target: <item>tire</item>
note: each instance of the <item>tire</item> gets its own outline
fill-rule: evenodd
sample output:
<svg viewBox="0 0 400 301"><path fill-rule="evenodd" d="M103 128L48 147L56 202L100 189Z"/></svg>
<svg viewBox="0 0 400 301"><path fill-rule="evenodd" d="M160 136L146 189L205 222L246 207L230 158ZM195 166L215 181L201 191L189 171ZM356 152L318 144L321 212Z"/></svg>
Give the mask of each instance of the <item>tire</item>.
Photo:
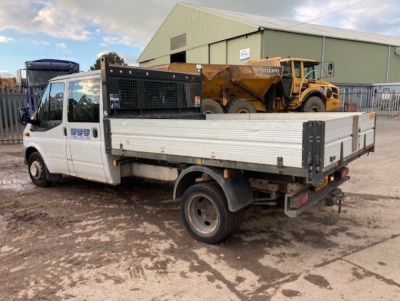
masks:
<svg viewBox="0 0 400 301"><path fill-rule="evenodd" d="M202 109L201 107L202 114L222 114L224 113L222 108L217 102L212 99L203 99L202 102Z"/></svg>
<svg viewBox="0 0 400 301"><path fill-rule="evenodd" d="M257 112L255 108L250 101L249 101L245 99L234 99L229 101L226 107L226 111L229 113L255 113Z"/></svg>
<svg viewBox="0 0 400 301"><path fill-rule="evenodd" d="M32 181L36 186L41 187L46 187L50 185L52 183L46 178L47 168L41 156L38 152L35 152L30 155L28 162L28 169L30 177Z"/></svg>
<svg viewBox="0 0 400 301"><path fill-rule="evenodd" d="M220 242L228 237L239 225L243 219L244 209L234 213L229 211L225 195L219 185L213 182L206 182L193 185L186 190L183 195L181 201L181 216L185 227L190 234L197 240L204 243L213 244Z"/></svg>
<svg viewBox="0 0 400 301"><path fill-rule="evenodd" d="M303 111L306 112L325 112L325 106L323 102L319 97L313 96L307 100L303 108Z"/></svg>

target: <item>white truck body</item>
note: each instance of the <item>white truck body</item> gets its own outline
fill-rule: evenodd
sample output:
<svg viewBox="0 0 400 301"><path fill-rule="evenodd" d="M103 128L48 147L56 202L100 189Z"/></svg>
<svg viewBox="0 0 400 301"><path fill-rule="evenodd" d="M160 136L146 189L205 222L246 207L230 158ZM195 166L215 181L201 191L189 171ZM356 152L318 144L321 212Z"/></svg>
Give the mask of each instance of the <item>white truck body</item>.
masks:
<svg viewBox="0 0 400 301"><path fill-rule="evenodd" d="M273 114L218 114L201 117L197 101L197 93L192 88L200 82L200 76L113 66L103 63L103 70L58 77L50 81L37 113L25 128L23 154L28 165L31 178L36 185L45 186L62 175L66 175L116 185L126 176L138 176L175 181L174 198L183 198L182 215L186 227L197 240L213 243L225 238L236 227L231 223L239 223L238 215L246 206L259 200L285 203L285 213L289 216L296 216L312 205L335 198L334 190L348 178L346 164L364 154L374 150L375 138L375 113L295 113ZM144 85L143 94L153 93L142 101L149 101L153 109L157 105L172 112L173 118L166 117L158 110L154 115L144 114L145 110L140 108L140 98L136 103L126 102L134 98L131 90L123 91L126 85L140 95L140 85ZM187 117L181 120L167 100L173 99L180 110L191 110ZM212 217L206 216L201 203L204 197L217 212ZM122 106L128 106L135 110L121 111ZM175 100L177 94L187 100ZM154 84L158 90L151 92L154 88L146 83ZM134 86L131 81L137 81Z"/></svg>
<svg viewBox="0 0 400 301"><path fill-rule="evenodd" d="M112 148L118 150L122 147L124 151L131 151L137 153L143 153L147 152L155 154L197 158L248 163L273 166L277 164L277 158L282 157L284 167L302 168L303 150L303 123L317 120L325 123L325 156L326 168L340 160L341 144L344 144L343 155L347 157L365 148L374 144L375 129L375 115L359 113L328 113L260 114L241 114L207 115L207 120L163 120L111 119ZM353 148L353 124L357 128L356 147ZM336 158L330 161L331 156Z"/></svg>

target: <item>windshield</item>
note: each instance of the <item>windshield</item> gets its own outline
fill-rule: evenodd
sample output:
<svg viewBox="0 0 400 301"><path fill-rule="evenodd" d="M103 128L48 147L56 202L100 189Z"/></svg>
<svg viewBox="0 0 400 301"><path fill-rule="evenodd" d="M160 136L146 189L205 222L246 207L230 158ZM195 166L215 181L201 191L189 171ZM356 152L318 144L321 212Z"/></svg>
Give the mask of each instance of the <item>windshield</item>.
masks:
<svg viewBox="0 0 400 301"><path fill-rule="evenodd" d="M309 79L314 80L316 79L316 75L315 64L313 61L312 63L304 62L304 76Z"/></svg>
<svg viewBox="0 0 400 301"><path fill-rule="evenodd" d="M70 71L63 71L57 70L59 71L43 70L27 70L27 80L28 86L40 86L47 85L49 80L57 76L70 74Z"/></svg>

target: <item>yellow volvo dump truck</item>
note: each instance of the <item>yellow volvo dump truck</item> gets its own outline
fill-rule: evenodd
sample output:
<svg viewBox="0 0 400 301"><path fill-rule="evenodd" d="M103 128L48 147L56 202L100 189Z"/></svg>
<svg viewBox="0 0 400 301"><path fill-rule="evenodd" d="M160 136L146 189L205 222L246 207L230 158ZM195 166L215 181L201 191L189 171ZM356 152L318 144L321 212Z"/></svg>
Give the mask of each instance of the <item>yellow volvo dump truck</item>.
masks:
<svg viewBox="0 0 400 301"><path fill-rule="evenodd" d="M198 68L202 68L202 109L204 114L215 113L244 113L267 112L289 112L293 111L314 112L332 111L341 108L341 103L337 87L328 82L317 78L317 72L316 68L320 63L314 60L295 58L282 59L278 57L251 61L244 65L221 65L207 64L199 65L187 63L173 63L156 67L156 69L185 72L196 72ZM328 65L328 74L333 74L333 63Z"/></svg>

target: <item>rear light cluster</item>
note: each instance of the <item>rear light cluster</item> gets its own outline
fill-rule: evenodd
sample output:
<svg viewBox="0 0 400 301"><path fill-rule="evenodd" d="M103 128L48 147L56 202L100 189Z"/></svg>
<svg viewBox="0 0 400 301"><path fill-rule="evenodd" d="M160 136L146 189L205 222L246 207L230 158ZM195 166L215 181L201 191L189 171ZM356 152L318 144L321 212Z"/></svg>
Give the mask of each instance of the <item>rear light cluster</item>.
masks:
<svg viewBox="0 0 400 301"><path fill-rule="evenodd" d="M329 176L329 182L332 182L336 180L341 180L348 176L350 171L349 168L345 167L338 171L333 175Z"/></svg>
<svg viewBox="0 0 400 301"><path fill-rule="evenodd" d="M307 191L301 193L297 195L291 199L291 205L290 207L294 208L298 208L307 203L311 195L311 192L307 190Z"/></svg>
<svg viewBox="0 0 400 301"><path fill-rule="evenodd" d="M349 168L345 167L346 168L342 168L340 171L339 169L339 178L342 179L349 175Z"/></svg>
<svg viewBox="0 0 400 301"><path fill-rule="evenodd" d="M313 193L309 190L304 190L298 194L293 197L290 198L290 207L293 208L299 208L308 202L311 197ZM325 177L324 182L319 189L315 189L317 191L324 188L324 187L328 185L328 179L330 181L329 182L333 182L337 180L341 180L345 178L349 175L349 168L345 167L336 172L336 173L328 177Z"/></svg>

